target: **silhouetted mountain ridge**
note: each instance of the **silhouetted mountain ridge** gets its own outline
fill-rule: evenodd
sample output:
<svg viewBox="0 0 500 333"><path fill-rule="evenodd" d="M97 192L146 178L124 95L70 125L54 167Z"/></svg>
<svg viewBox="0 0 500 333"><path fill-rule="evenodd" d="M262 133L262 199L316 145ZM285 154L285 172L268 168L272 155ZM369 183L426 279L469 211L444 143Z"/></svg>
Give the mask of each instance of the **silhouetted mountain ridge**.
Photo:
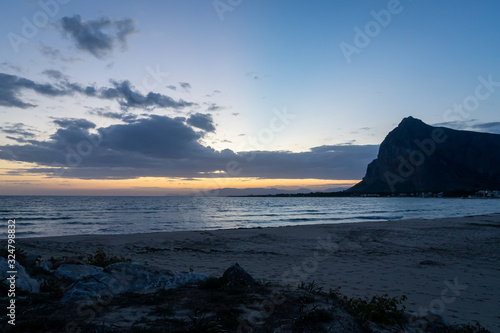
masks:
<svg viewBox="0 0 500 333"><path fill-rule="evenodd" d="M399 125L386 136L379 149L378 157L368 165L366 174L362 181L347 191L359 193L393 193L470 191L486 189L500 189L500 135L494 134L455 130L443 127L434 127L412 117L408 117L403 119Z"/></svg>

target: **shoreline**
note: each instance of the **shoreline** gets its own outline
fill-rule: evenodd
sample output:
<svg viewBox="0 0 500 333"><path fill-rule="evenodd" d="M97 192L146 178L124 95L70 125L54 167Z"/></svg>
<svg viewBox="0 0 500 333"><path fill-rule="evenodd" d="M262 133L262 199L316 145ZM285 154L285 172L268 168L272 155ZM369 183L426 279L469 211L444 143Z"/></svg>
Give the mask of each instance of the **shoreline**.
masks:
<svg viewBox="0 0 500 333"><path fill-rule="evenodd" d="M391 296L408 296L407 311L418 313L429 310L440 313L450 323L465 323L476 320L492 331L500 331L500 318L497 311L500 307L500 290L498 284L500 253L500 213L476 216L433 219L417 219L273 227L163 232L109 235L85 235L21 238L18 245L28 253L40 255L45 259L64 256L71 257L86 256L100 247L108 254L126 258L155 267L219 276L231 265L237 262L256 279L286 285L314 282L326 291L340 286L343 294L360 297L387 294Z"/></svg>
<svg viewBox="0 0 500 333"><path fill-rule="evenodd" d="M161 231L147 232L124 233L114 234L76 234L51 236L15 237L20 240L36 240L53 239L69 237L114 237L123 236L146 235L166 234L190 232L212 232L234 230L261 230L277 228L302 227L327 226L336 225L350 225L354 224L359 225L378 223L396 222L400 222L404 223L414 221L452 220L459 219L477 217L483 217L500 216L500 212L496 213L472 215L450 217L418 218L413 217L407 218L402 218L380 219L376 218L359 221L327 223L314 223L308 224L308 223L288 225L274 226L250 227L227 228L184 230ZM8 238L2 238L5 240Z"/></svg>

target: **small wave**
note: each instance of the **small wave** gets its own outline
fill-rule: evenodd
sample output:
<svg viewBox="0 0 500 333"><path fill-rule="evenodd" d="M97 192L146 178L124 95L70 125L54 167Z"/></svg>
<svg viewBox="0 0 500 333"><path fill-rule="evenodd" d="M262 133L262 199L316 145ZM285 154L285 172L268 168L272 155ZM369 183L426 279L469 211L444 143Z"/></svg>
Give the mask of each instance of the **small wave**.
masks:
<svg viewBox="0 0 500 333"><path fill-rule="evenodd" d="M23 218L19 218L15 220L21 222L28 221L45 221L64 220L70 220L74 218L72 217L65 216L63 217L37 217Z"/></svg>
<svg viewBox="0 0 500 333"><path fill-rule="evenodd" d="M352 218L353 219L358 219L375 220L397 220L402 219L405 217L403 216L357 216Z"/></svg>
<svg viewBox="0 0 500 333"><path fill-rule="evenodd" d="M344 218L319 218L321 217L315 218L308 218L304 217L302 218L286 218L278 220L280 221L299 222L320 221L335 221L344 220Z"/></svg>
<svg viewBox="0 0 500 333"><path fill-rule="evenodd" d="M38 235L42 235L38 232L28 231L18 231L20 232L16 232L16 236L22 237L25 236Z"/></svg>

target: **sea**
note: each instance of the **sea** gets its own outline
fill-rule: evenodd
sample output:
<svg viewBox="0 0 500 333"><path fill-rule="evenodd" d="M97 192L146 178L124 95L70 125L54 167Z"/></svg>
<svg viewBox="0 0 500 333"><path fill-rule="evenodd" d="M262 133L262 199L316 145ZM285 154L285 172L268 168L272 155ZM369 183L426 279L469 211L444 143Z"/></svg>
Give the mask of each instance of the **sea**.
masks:
<svg viewBox="0 0 500 333"><path fill-rule="evenodd" d="M188 197L100 196L0 196L0 217L3 227L0 231L0 238L7 238L8 220L15 220L16 237L30 238L34 237L91 234L118 234L224 229L286 226L295 225L336 223L354 223L366 221L400 220L416 218L426 219L500 213L500 199L427 198L395 197L380 198L286 197Z"/></svg>

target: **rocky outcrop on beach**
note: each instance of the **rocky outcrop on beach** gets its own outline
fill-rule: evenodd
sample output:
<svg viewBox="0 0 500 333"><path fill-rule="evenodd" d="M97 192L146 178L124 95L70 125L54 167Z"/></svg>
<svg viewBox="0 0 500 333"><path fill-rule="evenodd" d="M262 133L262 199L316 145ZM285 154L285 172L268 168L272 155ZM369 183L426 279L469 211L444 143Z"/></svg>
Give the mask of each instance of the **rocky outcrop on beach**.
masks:
<svg viewBox="0 0 500 333"><path fill-rule="evenodd" d="M22 265L17 265L13 268L8 264L8 260L6 258L0 257L0 279L6 286L12 288L9 286L13 285L15 290L16 288L23 291L34 293L38 293L40 288L40 284L37 280L30 277Z"/></svg>
<svg viewBox="0 0 500 333"><path fill-rule="evenodd" d="M74 302L92 298L96 298L105 296L116 295L123 293L150 293L162 290L175 288L190 283L194 283L202 281L208 278L206 275L192 272L162 271L136 263L130 263L123 262L110 265L104 268L88 265L63 265L58 268L55 273L58 276L74 281L74 284L66 291L62 300L64 302Z"/></svg>
<svg viewBox="0 0 500 333"><path fill-rule="evenodd" d="M59 331L101 331L128 332L137 330L157 332L269 332L349 332L354 333L369 332L386 333L403 331L416 333L435 332L449 332L450 327L440 315L431 313L418 316L405 313L401 304L406 298L390 298L386 295L363 299L343 297L337 289L324 292L314 282L303 283L298 286L285 286L260 283L238 264L231 265L220 278L192 272L165 271L137 263L119 262L102 267L85 264L63 264L52 270L43 269L44 260L38 260L36 265L25 268L17 262L17 272L21 272L17 281L18 287L25 292L16 298L16 307L22 310L22 316L18 316L15 328L22 332ZM7 333L11 328L1 324ZM7 261L0 258L0 267Z"/></svg>
<svg viewBox="0 0 500 333"><path fill-rule="evenodd" d="M366 174L362 181L347 191L354 193L395 193L438 192L493 190L500 189L500 135L467 131L462 131L441 127L434 127L412 117L407 117L393 130L389 133L380 146L378 156L375 160L368 165Z"/></svg>

